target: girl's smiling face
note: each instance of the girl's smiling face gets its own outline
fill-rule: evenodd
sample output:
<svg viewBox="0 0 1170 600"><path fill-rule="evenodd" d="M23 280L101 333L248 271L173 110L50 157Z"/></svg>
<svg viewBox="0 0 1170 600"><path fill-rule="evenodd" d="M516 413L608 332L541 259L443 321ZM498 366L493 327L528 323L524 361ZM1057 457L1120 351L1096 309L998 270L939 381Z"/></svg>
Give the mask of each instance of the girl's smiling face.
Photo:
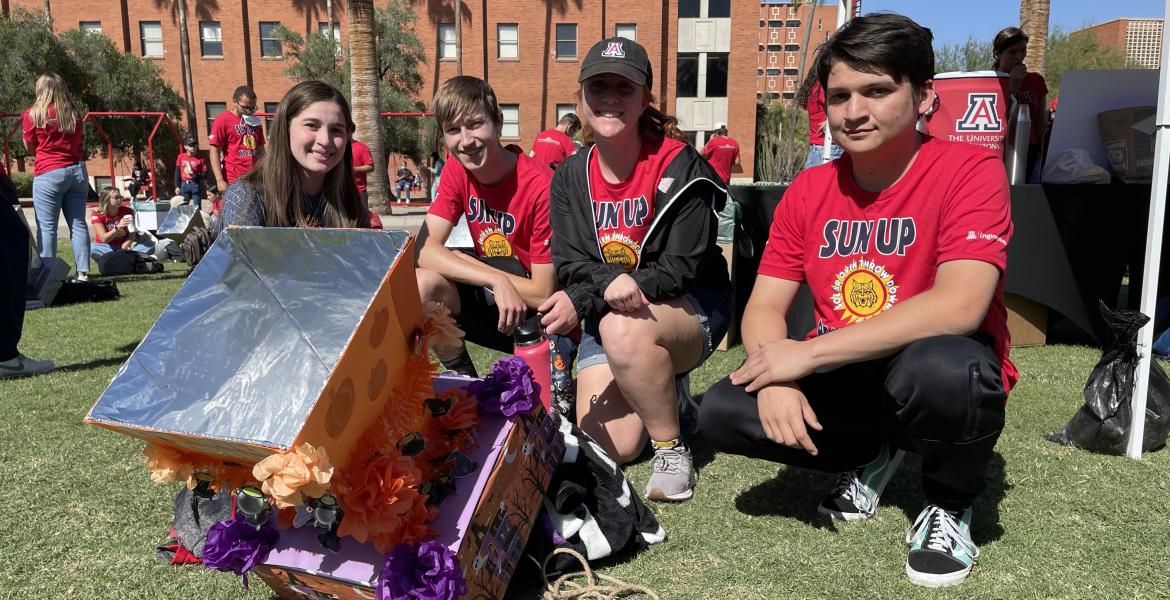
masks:
<svg viewBox="0 0 1170 600"><path fill-rule="evenodd" d="M582 96L583 113L596 138L610 140L620 139L629 136L637 137L638 121L648 104L643 88L622 76L610 73L590 77L583 83Z"/></svg>
<svg viewBox="0 0 1170 600"><path fill-rule="evenodd" d="M311 104L292 118L289 124L289 140L291 152L302 170L308 193L317 193L323 184L325 175L340 163L344 157L349 141L348 121L341 106L331 101L319 101Z"/></svg>

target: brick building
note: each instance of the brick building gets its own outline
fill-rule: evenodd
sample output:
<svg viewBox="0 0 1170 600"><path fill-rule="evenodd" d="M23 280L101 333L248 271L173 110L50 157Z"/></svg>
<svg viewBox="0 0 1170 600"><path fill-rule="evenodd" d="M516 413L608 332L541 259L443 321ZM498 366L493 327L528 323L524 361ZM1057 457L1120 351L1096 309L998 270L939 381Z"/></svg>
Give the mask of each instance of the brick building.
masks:
<svg viewBox="0 0 1170 600"><path fill-rule="evenodd" d="M576 110L577 75L582 58L593 43L610 35L625 35L646 46L653 64L657 106L678 117L693 144L702 145L717 122L728 122L730 134L742 143L741 168L732 178L752 178L756 92L762 83L752 66L760 64L760 0L665 0L647 3L600 0L499 0L461 3L461 26L457 33L452 0L409 0L418 17L414 28L427 53L421 101L428 103L442 81L456 74L461 62L462 73L486 78L496 90L504 112L504 139L528 148L537 132L553 126L561 114ZM253 86L262 110L271 111L294 82L284 75L288 62L270 31L279 23L302 34L328 30L325 0L219 0L210 3L188 2L186 6L194 105L201 148L206 149L209 123L229 105L232 90L241 83ZM83 28L109 36L124 51L154 62L177 91L183 92L178 11L173 1L125 0L118 2L57 0L50 5L55 30ZM344 1L333 1L335 28L343 45L348 43ZM0 0L4 15L19 7L32 11L44 10L41 0ZM93 161L91 172L100 176L108 170L103 161Z"/></svg>
<svg viewBox="0 0 1170 600"><path fill-rule="evenodd" d="M837 28L839 3L825 3L814 7L808 3L779 2L774 0L762 2L759 7L757 72L756 94L759 98L793 100L801 83L801 54L805 57L803 74L810 68L817 48L828 39ZM805 47L804 41L807 34L809 44ZM806 23L812 28L806 30Z"/></svg>
<svg viewBox="0 0 1170 600"><path fill-rule="evenodd" d="M1132 63L1145 68L1156 69L1160 67L1161 48L1163 33L1163 20L1151 18L1122 18L1071 32L1070 37L1091 35L1095 37L1100 46L1118 50Z"/></svg>

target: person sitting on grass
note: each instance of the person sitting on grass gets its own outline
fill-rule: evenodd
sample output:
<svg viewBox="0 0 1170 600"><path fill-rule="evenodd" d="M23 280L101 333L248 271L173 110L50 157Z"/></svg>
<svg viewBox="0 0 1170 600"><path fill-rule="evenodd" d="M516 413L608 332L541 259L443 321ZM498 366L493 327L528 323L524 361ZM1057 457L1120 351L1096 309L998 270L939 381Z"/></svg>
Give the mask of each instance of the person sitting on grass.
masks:
<svg viewBox="0 0 1170 600"><path fill-rule="evenodd" d="M565 286L539 308L548 332L562 335L585 321L579 351L576 408L579 426L620 464L635 460L651 443L655 454L644 496L654 501L682 501L691 498L698 476L679 423L677 379L702 364L727 331L732 294L727 265L716 242L716 210L722 208L727 194L716 172L684 138L674 118L654 108L651 64L644 48L630 39L615 36L591 47L579 72L578 102L584 122L581 139L593 146L564 160L555 172L550 193L553 258L559 283Z"/></svg>
<svg viewBox="0 0 1170 600"><path fill-rule="evenodd" d="M978 146L940 140L918 133L915 122L932 106L934 63L931 32L904 16L881 13L853 19L819 50L815 66L826 95L826 111L831 135L846 150L843 158L802 171L790 185L777 209L741 329L748 361L706 392L699 416L702 435L717 450L822 471L841 472L837 487L819 504L819 513L851 521L873 517L883 490L907 449L921 455L924 506L905 537L910 549L904 570L912 583L934 587L953 585L966 579L980 550L971 538L972 505L985 488L985 473L1004 423L1006 395L1019 376L1010 360L1003 291L1008 241L1012 234L1008 185L1002 160ZM804 341L789 340L785 317L802 282L807 283L814 297L816 325Z"/></svg>
<svg viewBox="0 0 1170 600"><path fill-rule="evenodd" d="M152 254L156 242L147 234L139 232L135 227L133 210L123 203L124 198L116 187L104 186L101 191L98 208L90 217L94 237L91 246L91 257L96 259L117 249L134 251L145 254Z"/></svg>
<svg viewBox="0 0 1170 600"><path fill-rule="evenodd" d="M437 193L419 235L416 276L422 300L439 302L449 307L470 342L509 353L513 350L512 330L542 304L557 287L549 251L549 169L524 154L516 145L503 146L500 141L503 118L493 89L481 79L459 75L443 83L433 102L433 112L452 160L445 166ZM464 344L454 347L433 347L445 369L474 375L475 370ZM445 245L460 216L465 216L474 246L474 256L449 250Z"/></svg>

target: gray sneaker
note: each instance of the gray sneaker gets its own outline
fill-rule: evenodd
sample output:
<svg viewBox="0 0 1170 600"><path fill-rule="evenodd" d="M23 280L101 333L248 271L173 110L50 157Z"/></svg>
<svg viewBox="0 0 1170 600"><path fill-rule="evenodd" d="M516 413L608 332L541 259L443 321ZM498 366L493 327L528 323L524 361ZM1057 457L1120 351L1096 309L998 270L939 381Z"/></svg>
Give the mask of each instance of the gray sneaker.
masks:
<svg viewBox="0 0 1170 600"><path fill-rule="evenodd" d="M651 464L652 473L645 490L645 497L649 500L663 502L680 502L690 499L693 495L693 490L697 480L697 473L694 467L690 450L682 441L669 448L655 448Z"/></svg>
<svg viewBox="0 0 1170 600"><path fill-rule="evenodd" d="M842 473L839 478L836 488L826 497L818 507L818 512L831 517L850 521L867 519L873 517L878 507L881 494L903 458L905 452L883 445L879 454L875 460L859 469Z"/></svg>
<svg viewBox="0 0 1170 600"><path fill-rule="evenodd" d="M55 365L50 361L43 361L33 360L21 354L16 357L7 361L0 362L0 379L9 378L27 377L44 373L53 369Z"/></svg>

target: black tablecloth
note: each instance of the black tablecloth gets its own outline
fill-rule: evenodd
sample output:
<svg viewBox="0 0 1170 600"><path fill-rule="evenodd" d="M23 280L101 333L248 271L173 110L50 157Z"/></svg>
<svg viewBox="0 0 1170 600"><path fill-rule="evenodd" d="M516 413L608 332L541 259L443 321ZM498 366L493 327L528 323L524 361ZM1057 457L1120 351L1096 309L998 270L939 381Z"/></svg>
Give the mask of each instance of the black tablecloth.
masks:
<svg viewBox="0 0 1170 600"><path fill-rule="evenodd" d="M1128 268L1130 275L1129 295L1125 307L1135 308L1140 298L1141 279L1150 191L1150 185L1086 185L1018 185L1011 188L1014 233L1009 250L1005 291L1036 301L1063 315L1099 341L1104 341L1105 329L1096 309L1098 298L1112 307L1117 307L1123 277ZM732 196L742 204L746 230L757 251L754 258L743 260L737 268L737 292L741 314L749 295L774 212L783 194L784 187L732 186ZM812 326L811 297L804 289L789 317L790 333L803 335ZM1160 276L1160 289L1170 288L1165 276ZM1170 249L1163 241L1163 265Z"/></svg>

